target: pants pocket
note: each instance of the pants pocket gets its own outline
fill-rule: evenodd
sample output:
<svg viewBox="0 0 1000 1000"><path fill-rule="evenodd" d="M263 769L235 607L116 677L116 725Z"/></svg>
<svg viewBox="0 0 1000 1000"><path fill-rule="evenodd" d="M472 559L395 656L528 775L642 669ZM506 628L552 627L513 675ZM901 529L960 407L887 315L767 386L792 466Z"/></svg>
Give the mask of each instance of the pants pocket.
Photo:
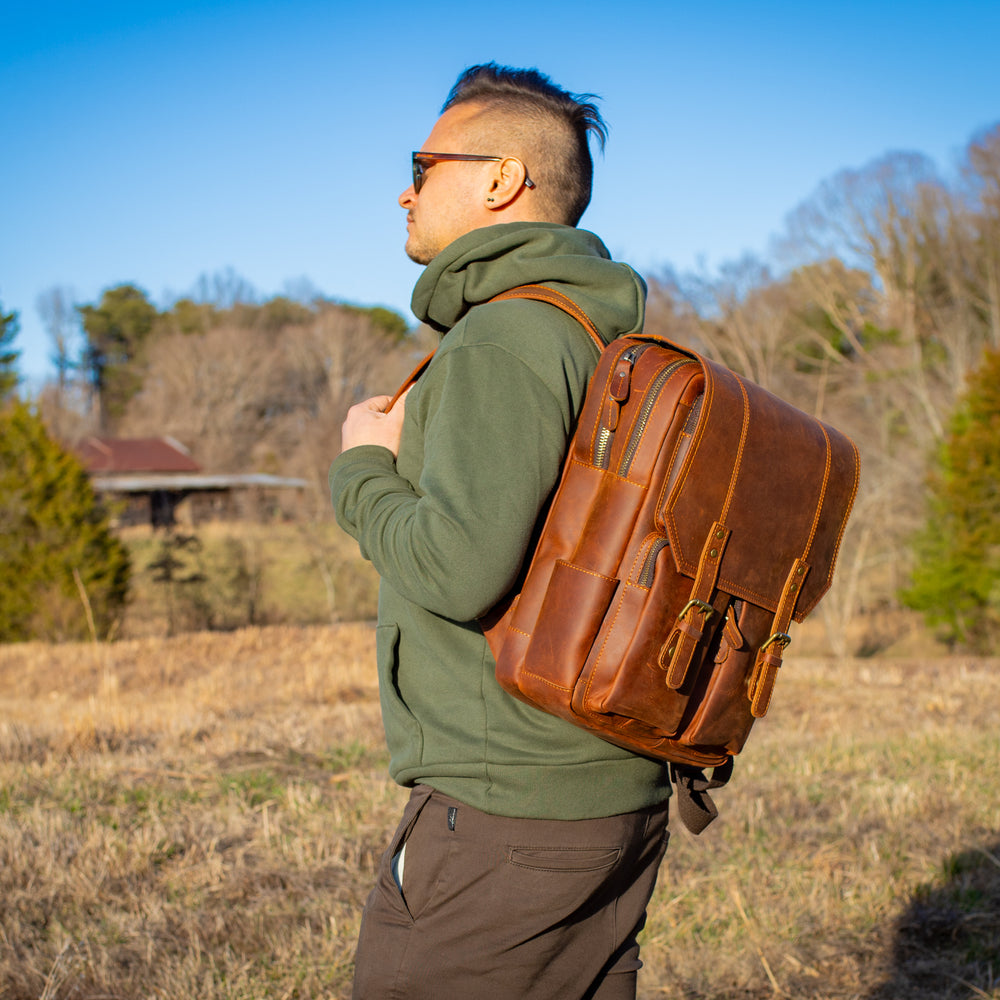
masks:
<svg viewBox="0 0 1000 1000"><path fill-rule="evenodd" d="M540 871L561 872L594 872L613 867L621 857L622 852L620 847L602 848L551 848L509 847L507 857L508 863L516 866Z"/></svg>
<svg viewBox="0 0 1000 1000"><path fill-rule="evenodd" d="M387 849L380 862L375 888L388 899L394 909L409 912L400 886L397 882L394 862L406 844L421 814L430 798L431 790L425 786L419 786L413 791Z"/></svg>

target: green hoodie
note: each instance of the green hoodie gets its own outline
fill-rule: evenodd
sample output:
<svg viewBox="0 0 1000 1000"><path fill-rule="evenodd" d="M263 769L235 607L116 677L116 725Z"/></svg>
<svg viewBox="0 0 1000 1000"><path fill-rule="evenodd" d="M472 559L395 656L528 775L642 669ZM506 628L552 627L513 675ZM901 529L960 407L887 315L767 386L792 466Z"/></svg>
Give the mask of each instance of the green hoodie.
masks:
<svg viewBox="0 0 1000 1000"><path fill-rule="evenodd" d="M381 575L377 648L382 714L391 756L390 773L400 785L426 784L486 812L509 816L557 819L593 818L639 809L669 796L667 772L661 764L632 754L511 697L496 684L494 659L477 621L514 585L547 501L557 483L565 450L598 353L578 322L549 304L528 300L488 303L493 296L521 284L544 283L565 293L587 313L607 340L642 328L646 286L628 266L611 261L600 239L584 231L548 223L514 223L475 230L452 243L429 264L413 291L413 312L445 336L429 367L408 396L398 459L381 446L353 447L334 461L329 478L338 521L358 542Z"/></svg>

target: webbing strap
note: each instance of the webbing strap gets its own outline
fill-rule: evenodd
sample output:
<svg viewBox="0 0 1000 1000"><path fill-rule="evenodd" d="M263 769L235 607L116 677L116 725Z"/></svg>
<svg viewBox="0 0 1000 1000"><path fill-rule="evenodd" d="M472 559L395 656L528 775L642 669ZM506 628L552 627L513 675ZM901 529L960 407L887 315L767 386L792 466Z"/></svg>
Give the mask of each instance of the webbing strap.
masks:
<svg viewBox="0 0 1000 1000"><path fill-rule="evenodd" d="M730 755L724 763L713 768L711 777L706 777L704 770L689 765L671 764L670 769L671 780L676 787L676 801L680 817L685 826L695 835L700 834L718 815L718 809L708 791L726 786L733 772L733 760Z"/></svg>

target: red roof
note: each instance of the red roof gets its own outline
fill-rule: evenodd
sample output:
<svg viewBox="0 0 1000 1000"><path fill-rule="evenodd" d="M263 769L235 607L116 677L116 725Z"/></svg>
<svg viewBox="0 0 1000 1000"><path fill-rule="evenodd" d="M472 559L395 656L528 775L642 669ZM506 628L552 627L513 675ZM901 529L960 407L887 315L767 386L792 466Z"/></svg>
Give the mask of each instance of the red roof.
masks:
<svg viewBox="0 0 1000 1000"><path fill-rule="evenodd" d="M81 442L76 449L76 453L89 473L114 474L161 472L200 472L202 467L191 458L187 449L171 437L131 438L126 439L91 437Z"/></svg>

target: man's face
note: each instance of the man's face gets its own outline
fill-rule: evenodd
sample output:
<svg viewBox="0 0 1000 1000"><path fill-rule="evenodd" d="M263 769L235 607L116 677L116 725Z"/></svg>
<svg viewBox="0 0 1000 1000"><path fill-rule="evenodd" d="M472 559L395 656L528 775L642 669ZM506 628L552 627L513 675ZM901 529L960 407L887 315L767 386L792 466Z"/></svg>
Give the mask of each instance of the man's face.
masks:
<svg viewBox="0 0 1000 1000"><path fill-rule="evenodd" d="M479 227L490 224L493 220L484 203L490 169L496 165L492 162L460 161L444 161L433 164L426 172L419 195L415 193L412 185L399 196L399 204L407 210L407 232L406 253L415 262L426 265L442 250L457 238ZM439 153L467 153L481 151L468 148L469 121L479 111L478 107L470 103L451 108L440 117L421 149Z"/></svg>

